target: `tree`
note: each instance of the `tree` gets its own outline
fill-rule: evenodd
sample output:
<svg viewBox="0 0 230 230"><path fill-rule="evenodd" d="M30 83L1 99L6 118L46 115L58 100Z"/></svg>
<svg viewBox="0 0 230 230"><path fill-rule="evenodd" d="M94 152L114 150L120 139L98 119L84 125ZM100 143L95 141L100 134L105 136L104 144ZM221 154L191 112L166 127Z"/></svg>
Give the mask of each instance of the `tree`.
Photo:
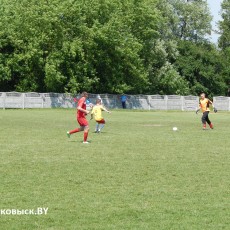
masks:
<svg viewBox="0 0 230 230"><path fill-rule="evenodd" d="M212 19L208 5L206 0L168 0L172 7L173 12L173 16L169 15L171 28L172 31L175 36L182 40L188 40L196 42L204 39L206 35L210 33L211 29L211 21Z"/></svg>
<svg viewBox="0 0 230 230"><path fill-rule="evenodd" d="M222 13L221 15L223 20L219 21L220 37L218 41L218 44L221 49L221 53L223 58L223 69L222 71L225 76L225 80L226 84L229 90L230 86L230 69L229 65L230 59L230 1L228 0L223 0L222 5L221 3ZM227 94L227 89L226 92Z"/></svg>
<svg viewBox="0 0 230 230"><path fill-rule="evenodd" d="M84 90L96 93L137 93L186 94L198 91L198 82L209 90L214 89L208 86L206 81L211 75L199 74L191 70L187 76L190 65L189 59L199 58L194 64L201 68L206 51L209 58L207 62L219 69L219 58L217 50L206 48L207 44L204 36L210 29L210 17L206 1L202 0L193 1L177 0L87 0L83 1L67 0L38 1L32 0L0 0L0 87L1 91L18 90L16 91L65 92L75 93ZM227 69L218 74L218 82L226 81ZM216 63L208 54L210 50L216 58ZM202 61L197 53L202 52ZM220 93L223 87L217 84L221 90L215 93ZM202 80L197 81L199 75ZM227 55L227 49L223 52ZM184 59L189 61L184 63Z"/></svg>
<svg viewBox="0 0 230 230"><path fill-rule="evenodd" d="M223 0L223 1L221 5L222 11L221 17L222 15L223 20L219 22L220 34L221 34L219 40L219 47L223 49L230 47L230 0Z"/></svg>
<svg viewBox="0 0 230 230"><path fill-rule="evenodd" d="M2 56L0 62L0 70L5 77L1 77L0 81L3 89L24 91L32 90L61 92L66 91L79 91L85 89L89 91L118 93L123 92L144 92L145 88L148 83L147 72L144 65L146 45L153 34L157 34L157 25L158 18L154 6L148 11L148 6L144 0L138 1L127 0L122 2L118 1L103 0L87 1L82 2L74 1L62 1L58 0L50 1L32 1L26 0L9 2L5 0L1 0L2 5L1 12L1 24L10 26L4 28L0 36Z"/></svg>
<svg viewBox="0 0 230 230"><path fill-rule="evenodd" d="M191 93L197 95L203 92L207 93L211 96L218 95L223 95L227 92L227 88L226 81L227 75L225 71L225 62L222 55L216 48L213 44L205 43L194 44L188 41L184 41L180 43L179 49L180 55L176 61L175 64L181 76L183 76L189 82L189 86Z"/></svg>

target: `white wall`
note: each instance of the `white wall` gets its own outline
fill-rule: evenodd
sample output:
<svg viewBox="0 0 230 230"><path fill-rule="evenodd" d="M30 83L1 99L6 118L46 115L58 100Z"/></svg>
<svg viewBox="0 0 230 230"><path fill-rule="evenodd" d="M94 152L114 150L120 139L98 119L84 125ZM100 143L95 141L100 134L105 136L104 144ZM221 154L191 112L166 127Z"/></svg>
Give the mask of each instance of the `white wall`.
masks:
<svg viewBox="0 0 230 230"><path fill-rule="evenodd" d="M23 108L21 109L28 108L75 108L77 104L73 101L73 97L69 94L47 93L43 93L29 92L25 93L11 92L0 92L0 108ZM191 111L195 111L198 107L199 102L199 98L195 96L161 95L127 95L127 108L130 109L158 110L172 110ZM104 105L110 109L121 108L120 95L100 94L102 100ZM218 110L230 111L230 97L214 97L214 104ZM98 95L96 94L88 94L92 104L94 104Z"/></svg>

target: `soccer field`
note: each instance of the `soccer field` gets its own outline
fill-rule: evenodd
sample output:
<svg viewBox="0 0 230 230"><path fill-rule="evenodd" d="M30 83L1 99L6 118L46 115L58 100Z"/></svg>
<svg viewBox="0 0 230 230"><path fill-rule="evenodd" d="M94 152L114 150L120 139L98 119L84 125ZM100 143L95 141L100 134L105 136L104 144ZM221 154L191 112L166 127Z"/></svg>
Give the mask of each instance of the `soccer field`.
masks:
<svg viewBox="0 0 230 230"><path fill-rule="evenodd" d="M197 115L193 112L174 112L112 111L112 114L103 113L107 122L102 134L94 134L95 121L90 121L91 129L89 135L90 144L82 144L83 133L73 134L69 140L66 136L66 131L78 126L75 119L75 110L69 109L51 109L35 110L0 110L0 162L1 184L0 188L1 196L0 207L1 211L0 222L0 229L15 230L49 229L55 230L78 229L82 230L97 229L107 230L112 229L120 230L125 229L135 230L150 229L214 229L229 229L230 223L230 126L230 113L210 113L210 118L214 125L214 130L203 131L200 119L202 114ZM36 212L37 208L48 208L46 213L42 212L33 215L32 211ZM28 215L14 215L10 210L20 210ZM174 126L178 127L178 131L171 131Z"/></svg>

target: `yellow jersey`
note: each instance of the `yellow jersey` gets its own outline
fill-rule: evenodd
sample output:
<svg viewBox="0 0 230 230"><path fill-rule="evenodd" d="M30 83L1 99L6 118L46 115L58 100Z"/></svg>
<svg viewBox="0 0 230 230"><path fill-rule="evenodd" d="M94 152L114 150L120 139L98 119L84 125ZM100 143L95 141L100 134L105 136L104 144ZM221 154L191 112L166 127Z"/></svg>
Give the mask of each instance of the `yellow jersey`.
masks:
<svg viewBox="0 0 230 230"><path fill-rule="evenodd" d="M103 119L102 114L103 109L104 111L104 107L101 105L95 105L93 108L92 112L90 113L94 115L94 119L97 121L99 121Z"/></svg>
<svg viewBox="0 0 230 230"><path fill-rule="evenodd" d="M210 111L209 104L210 106L211 102L209 99L205 98L203 99L201 99L200 102L200 107L202 111L203 112Z"/></svg>

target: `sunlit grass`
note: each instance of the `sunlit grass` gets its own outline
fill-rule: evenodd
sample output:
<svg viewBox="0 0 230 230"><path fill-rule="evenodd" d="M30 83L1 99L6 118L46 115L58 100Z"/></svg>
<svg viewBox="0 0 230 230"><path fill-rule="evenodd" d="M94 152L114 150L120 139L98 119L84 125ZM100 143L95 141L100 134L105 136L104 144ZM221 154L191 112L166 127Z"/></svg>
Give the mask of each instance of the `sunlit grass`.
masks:
<svg viewBox="0 0 230 230"><path fill-rule="evenodd" d="M90 145L82 145L83 133L77 133L67 140L66 131L77 127L74 110L55 109L51 110L0 110L0 150L1 196L0 209L35 209L39 207L49 208L47 215L0 215L0 229L130 229L228 229L230 222L229 218L230 202L230 168L229 113L209 114L216 129L204 131L201 129L200 116L189 112L152 112L130 111L112 111L112 114L104 114L107 122L102 134L93 134L95 122L90 120L91 131L89 135ZM178 127L178 132L171 131L174 126Z"/></svg>

